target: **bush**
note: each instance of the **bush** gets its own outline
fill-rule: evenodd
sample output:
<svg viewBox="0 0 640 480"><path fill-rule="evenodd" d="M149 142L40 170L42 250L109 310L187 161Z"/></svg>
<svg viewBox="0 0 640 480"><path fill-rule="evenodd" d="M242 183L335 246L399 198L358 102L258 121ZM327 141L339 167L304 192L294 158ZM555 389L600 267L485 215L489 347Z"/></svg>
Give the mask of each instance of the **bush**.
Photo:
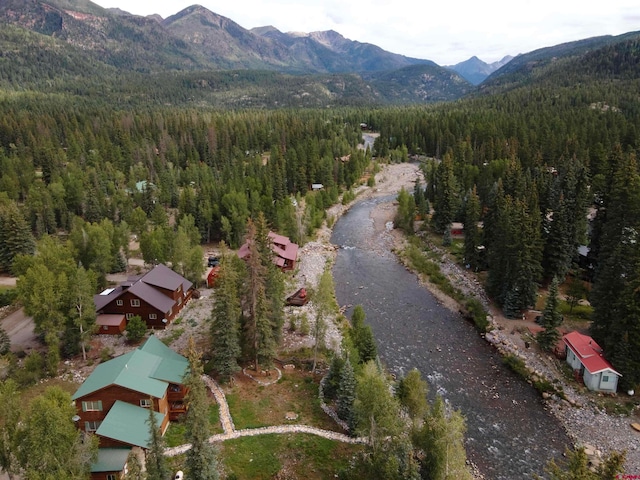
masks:
<svg viewBox="0 0 640 480"><path fill-rule="evenodd" d="M129 319L126 329L126 333L127 339L130 343L138 343L144 336L146 332L147 328L145 323L140 316L136 315Z"/></svg>
<svg viewBox="0 0 640 480"><path fill-rule="evenodd" d="M513 371L525 379L529 378L529 373L523 360L519 357L512 354L510 354L503 357L503 361L505 365L506 365Z"/></svg>
<svg viewBox="0 0 640 480"><path fill-rule="evenodd" d="M11 342L9 337L7 333L4 329L0 327L0 355L4 355L10 351Z"/></svg>
<svg viewBox="0 0 640 480"><path fill-rule="evenodd" d="M310 327L309 320L306 314L303 314L301 317L300 333L305 336L310 334Z"/></svg>
<svg viewBox="0 0 640 480"><path fill-rule="evenodd" d="M472 317L475 325L480 332L486 332L489 326L489 323L487 319L487 313L484 308L481 302L475 298L470 298L466 301L465 306L467 310Z"/></svg>
<svg viewBox="0 0 640 480"><path fill-rule="evenodd" d="M17 299L18 291L15 287L7 289L0 290L0 307L11 305Z"/></svg>

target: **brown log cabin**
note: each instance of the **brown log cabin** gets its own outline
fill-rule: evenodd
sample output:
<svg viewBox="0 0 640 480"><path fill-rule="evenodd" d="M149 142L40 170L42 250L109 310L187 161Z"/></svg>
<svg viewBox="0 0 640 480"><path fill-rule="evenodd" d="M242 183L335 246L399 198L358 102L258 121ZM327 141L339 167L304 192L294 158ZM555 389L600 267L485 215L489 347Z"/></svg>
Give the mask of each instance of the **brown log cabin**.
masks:
<svg viewBox="0 0 640 480"><path fill-rule="evenodd" d="M193 292L193 283L161 263L144 275L131 277L116 287L107 289L93 297L97 314L124 315L127 321L134 316L139 315L149 328L163 329L175 318L191 297Z"/></svg>

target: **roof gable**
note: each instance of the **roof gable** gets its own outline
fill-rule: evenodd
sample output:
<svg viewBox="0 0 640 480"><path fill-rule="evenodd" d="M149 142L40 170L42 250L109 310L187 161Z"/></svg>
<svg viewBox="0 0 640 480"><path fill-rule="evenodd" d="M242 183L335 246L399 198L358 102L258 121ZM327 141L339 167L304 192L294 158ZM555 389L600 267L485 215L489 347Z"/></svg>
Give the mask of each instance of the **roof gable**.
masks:
<svg viewBox="0 0 640 480"><path fill-rule="evenodd" d="M122 282L117 287L107 289L100 293L94 296L94 301L97 311L101 310L113 301L117 299L126 292L130 293L163 313L169 312L176 302L170 297L164 294L158 289L167 290L172 292L177 291L181 285L184 292L192 288L193 284L189 281L163 264L159 264L144 275L129 277L127 281Z"/></svg>
<svg viewBox="0 0 640 480"><path fill-rule="evenodd" d="M97 435L113 439L120 442L130 445L138 446L147 449L150 443L149 409L141 407L117 400L112 407L109 412L100 425L96 432ZM157 426L162 425L165 415L159 412L155 412Z"/></svg>
<svg viewBox="0 0 640 480"><path fill-rule="evenodd" d="M152 286L138 280L133 286L129 288L129 292L158 310L165 313L170 311L175 302L174 300Z"/></svg>
<svg viewBox="0 0 640 480"><path fill-rule="evenodd" d="M295 243L291 242L289 238L270 231L267 235L271 242L271 249L275 256L272 261L279 267L284 266L285 260L297 261L299 246ZM239 249L237 254L239 258L244 259L250 255L250 248L249 243L247 240Z"/></svg>
<svg viewBox="0 0 640 480"><path fill-rule="evenodd" d="M166 266L162 264L159 264L139 279L143 282L149 285L167 290L174 291L178 289L182 285L185 291L192 287L192 283L187 280L183 277Z"/></svg>
<svg viewBox="0 0 640 480"><path fill-rule="evenodd" d="M98 451L98 455L96 461L91 466L91 473L108 472L119 472L123 470L128 459L128 457L131 452L131 448L100 448Z"/></svg>
<svg viewBox="0 0 640 480"><path fill-rule="evenodd" d="M115 358L99 365L96 368L75 393L71 399L75 400L112 385L116 385L149 396L160 398L164 396L169 383L181 383L188 368L188 360L167 347L155 336L151 336L141 347L126 354Z"/></svg>
<svg viewBox="0 0 640 480"><path fill-rule="evenodd" d="M603 371L608 370L617 375L621 376L604 357L602 348L589 336L573 331L563 336L563 340L567 346L571 349L582 364L592 375Z"/></svg>

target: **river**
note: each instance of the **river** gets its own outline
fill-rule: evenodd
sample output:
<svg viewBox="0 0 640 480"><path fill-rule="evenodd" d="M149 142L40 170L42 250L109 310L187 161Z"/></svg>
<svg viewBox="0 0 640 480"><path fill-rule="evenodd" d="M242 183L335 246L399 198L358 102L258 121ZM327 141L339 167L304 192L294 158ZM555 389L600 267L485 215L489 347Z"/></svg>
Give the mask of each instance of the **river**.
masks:
<svg viewBox="0 0 640 480"><path fill-rule="evenodd" d="M333 270L336 293L339 304L348 305L347 316L351 315L352 305L360 304L364 307L367 323L372 326L382 361L396 375L401 376L413 368L418 368L429 384L430 396L440 393L451 407L461 410L467 421L466 445L468 456L487 479L506 480L532 478L533 474L543 475L545 466L550 459L559 458L570 442L558 420L546 410L538 392L504 366L495 349L482 339L472 325L457 314L440 305L432 294L417 282L417 277L402 266L391 251L389 236L375 232L370 213L376 204L393 201L392 196L358 202L337 221L330 241L340 247Z"/></svg>

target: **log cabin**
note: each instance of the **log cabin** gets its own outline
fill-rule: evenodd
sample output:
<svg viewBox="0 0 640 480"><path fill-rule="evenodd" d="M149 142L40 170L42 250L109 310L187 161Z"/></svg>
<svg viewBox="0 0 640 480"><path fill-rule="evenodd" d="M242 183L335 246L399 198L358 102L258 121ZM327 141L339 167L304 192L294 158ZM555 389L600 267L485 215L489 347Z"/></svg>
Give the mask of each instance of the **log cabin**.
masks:
<svg viewBox="0 0 640 480"><path fill-rule="evenodd" d="M186 396L189 389L182 383L188 370L188 360L165 345L153 334L143 345L136 349L99 365L83 383L72 397L76 407L77 414L74 418L79 429L88 433L93 433L98 437L100 449L128 449L137 448L145 450L149 447L150 435L148 421L150 407L155 411L159 430L164 435L170 421L174 421L187 412ZM104 471L96 473L95 479L104 478Z"/></svg>
<svg viewBox="0 0 640 480"><path fill-rule="evenodd" d="M94 296L94 302L98 316L106 314L115 315L124 315L127 321L134 316L139 315L149 328L165 328L174 319L189 300L193 293L193 284L183 277L166 266L159 264L144 275L131 277L114 288L109 288Z"/></svg>

